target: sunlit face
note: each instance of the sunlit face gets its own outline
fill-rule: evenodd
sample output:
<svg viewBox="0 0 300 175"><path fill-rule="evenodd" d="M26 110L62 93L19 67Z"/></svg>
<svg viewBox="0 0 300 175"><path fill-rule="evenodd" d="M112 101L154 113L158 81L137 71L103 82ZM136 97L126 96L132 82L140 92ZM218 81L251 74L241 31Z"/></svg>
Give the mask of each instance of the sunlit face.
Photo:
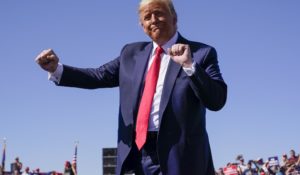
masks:
<svg viewBox="0 0 300 175"><path fill-rule="evenodd" d="M154 2L146 5L141 8L140 13L140 20L141 26L142 26L145 33L155 42L159 45L162 45L166 43L175 33L177 29L176 25L177 21L176 16L171 14L171 13L165 4L158 2Z"/></svg>

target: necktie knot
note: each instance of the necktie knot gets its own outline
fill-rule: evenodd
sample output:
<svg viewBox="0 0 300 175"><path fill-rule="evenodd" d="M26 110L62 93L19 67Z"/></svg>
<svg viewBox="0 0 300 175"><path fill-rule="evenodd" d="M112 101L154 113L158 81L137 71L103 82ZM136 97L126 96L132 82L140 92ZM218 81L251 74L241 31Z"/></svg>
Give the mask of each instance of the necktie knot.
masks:
<svg viewBox="0 0 300 175"><path fill-rule="evenodd" d="M155 55L161 55L159 54L163 53L163 51L164 51L162 47L158 46L155 51Z"/></svg>

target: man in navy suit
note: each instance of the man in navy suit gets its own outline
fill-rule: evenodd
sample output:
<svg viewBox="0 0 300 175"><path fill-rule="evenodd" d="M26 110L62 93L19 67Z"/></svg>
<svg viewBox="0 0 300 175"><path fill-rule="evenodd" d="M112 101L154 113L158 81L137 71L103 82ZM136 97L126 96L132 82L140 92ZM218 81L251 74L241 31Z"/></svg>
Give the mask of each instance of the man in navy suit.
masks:
<svg viewBox="0 0 300 175"><path fill-rule="evenodd" d="M227 86L223 80L219 67L216 52L214 48L205 44L188 40L182 37L177 30L177 15L171 0L141 0L139 8L140 23L145 33L151 38L153 42L138 42L125 45L117 58L97 68L82 69L60 64L57 56L52 49L45 50L37 56L36 61L42 68L51 74L51 78L57 85L90 89L110 87L119 87L120 93L120 104L118 130L118 143L117 174L124 174L130 172L137 174L194 175L211 175L215 174L206 127L205 113L207 109L215 111L220 110L226 102ZM160 58L160 64L158 78L155 91L152 98L145 143L138 145L136 141L137 116L139 112L141 99L149 92L144 92L146 82L145 78L154 60L156 48L162 48L162 53L158 54Z"/></svg>

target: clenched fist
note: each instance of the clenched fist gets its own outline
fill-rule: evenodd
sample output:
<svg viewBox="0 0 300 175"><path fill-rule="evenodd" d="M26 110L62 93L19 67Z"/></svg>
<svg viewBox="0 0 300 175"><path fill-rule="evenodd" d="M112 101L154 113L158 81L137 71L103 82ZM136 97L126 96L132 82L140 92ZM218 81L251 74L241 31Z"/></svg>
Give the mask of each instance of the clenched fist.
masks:
<svg viewBox="0 0 300 175"><path fill-rule="evenodd" d="M175 62L179 64L183 67L191 67L193 62L189 45L185 44L175 44L170 48L168 49L168 53L171 57L171 59Z"/></svg>
<svg viewBox="0 0 300 175"><path fill-rule="evenodd" d="M35 60L37 64L39 64L41 68L47 71L52 73L56 70L58 65L59 59L52 49L46 49L48 50L43 50L36 58Z"/></svg>

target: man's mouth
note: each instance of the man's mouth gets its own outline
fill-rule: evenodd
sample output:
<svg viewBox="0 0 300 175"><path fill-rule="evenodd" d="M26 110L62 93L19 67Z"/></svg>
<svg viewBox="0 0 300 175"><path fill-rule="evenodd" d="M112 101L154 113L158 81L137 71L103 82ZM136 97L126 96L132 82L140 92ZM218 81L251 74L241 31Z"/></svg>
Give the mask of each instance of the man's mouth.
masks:
<svg viewBox="0 0 300 175"><path fill-rule="evenodd" d="M160 30L160 28L158 27L153 27L151 30L154 32L158 30Z"/></svg>

